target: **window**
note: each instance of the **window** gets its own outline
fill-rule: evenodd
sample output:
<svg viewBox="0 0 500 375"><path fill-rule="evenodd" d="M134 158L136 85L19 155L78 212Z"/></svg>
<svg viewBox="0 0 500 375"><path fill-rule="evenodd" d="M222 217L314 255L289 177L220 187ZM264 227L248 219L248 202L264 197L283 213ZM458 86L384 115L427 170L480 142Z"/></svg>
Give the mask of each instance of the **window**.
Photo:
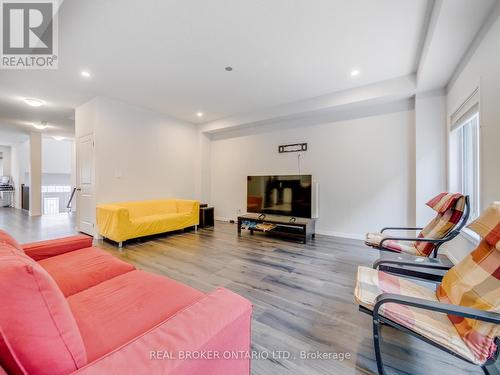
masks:
<svg viewBox="0 0 500 375"><path fill-rule="evenodd" d="M67 185L42 185L42 193L62 193L71 192L71 186Z"/></svg>
<svg viewBox="0 0 500 375"><path fill-rule="evenodd" d="M453 124L450 136L450 190L460 192L469 196L470 202L470 221L478 217L480 208L479 191L479 115L477 106L475 106Z"/></svg>

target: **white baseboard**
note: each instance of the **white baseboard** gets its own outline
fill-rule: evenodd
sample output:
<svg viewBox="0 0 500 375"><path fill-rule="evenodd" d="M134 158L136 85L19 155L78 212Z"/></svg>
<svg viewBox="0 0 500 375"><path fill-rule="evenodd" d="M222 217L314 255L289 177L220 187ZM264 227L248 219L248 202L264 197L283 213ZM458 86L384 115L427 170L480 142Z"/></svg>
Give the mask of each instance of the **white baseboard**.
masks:
<svg viewBox="0 0 500 375"><path fill-rule="evenodd" d="M218 221L228 222L233 221L237 221L236 219L223 217L215 217L215 220Z"/></svg>
<svg viewBox="0 0 500 375"><path fill-rule="evenodd" d="M365 236L361 234L348 233L332 231L324 230L317 230L316 233L322 235L337 237L350 239L363 240L365 239Z"/></svg>

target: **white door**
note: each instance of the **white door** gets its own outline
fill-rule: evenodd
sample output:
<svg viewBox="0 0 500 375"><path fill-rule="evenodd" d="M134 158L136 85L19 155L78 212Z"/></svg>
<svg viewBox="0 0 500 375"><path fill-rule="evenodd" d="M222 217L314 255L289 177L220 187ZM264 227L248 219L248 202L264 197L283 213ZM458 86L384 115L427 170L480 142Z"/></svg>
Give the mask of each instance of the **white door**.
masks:
<svg viewBox="0 0 500 375"><path fill-rule="evenodd" d="M78 138L76 159L77 165L77 189L78 209L77 213L78 217L78 231L94 236L96 235L95 224L95 195L94 162L94 148L93 135L88 135L83 137Z"/></svg>

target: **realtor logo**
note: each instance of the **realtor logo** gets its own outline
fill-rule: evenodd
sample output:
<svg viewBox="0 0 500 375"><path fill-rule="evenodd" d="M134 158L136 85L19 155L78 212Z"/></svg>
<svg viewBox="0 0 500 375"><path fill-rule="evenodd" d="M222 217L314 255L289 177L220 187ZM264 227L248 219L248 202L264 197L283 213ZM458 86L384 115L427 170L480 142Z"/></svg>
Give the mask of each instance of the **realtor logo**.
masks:
<svg viewBox="0 0 500 375"><path fill-rule="evenodd" d="M28 2L21 0L0 0L1 38L0 68L5 69L57 69L58 64L57 25L57 0L32 0Z"/></svg>

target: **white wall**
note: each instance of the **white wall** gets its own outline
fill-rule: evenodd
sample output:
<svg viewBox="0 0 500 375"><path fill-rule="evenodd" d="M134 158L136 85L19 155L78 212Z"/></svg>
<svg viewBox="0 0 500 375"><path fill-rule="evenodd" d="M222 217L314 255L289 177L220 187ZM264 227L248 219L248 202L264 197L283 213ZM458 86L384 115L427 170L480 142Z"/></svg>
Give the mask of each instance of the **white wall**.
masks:
<svg viewBox="0 0 500 375"><path fill-rule="evenodd" d="M30 216L40 216L42 213L42 200L41 196L42 174L42 138L41 133L33 132L30 135L30 154L29 163L30 173L30 186L29 197L30 202L29 207Z"/></svg>
<svg viewBox="0 0 500 375"><path fill-rule="evenodd" d="M1 172L0 170L0 176L2 175L11 176L12 171L11 170L11 163L12 165L11 158L11 147L9 146L0 146L0 152L3 156L3 160L2 165L3 167Z"/></svg>
<svg viewBox="0 0 500 375"><path fill-rule="evenodd" d="M194 125L182 122L151 111L112 100L100 98L98 109L98 121L95 131L96 159L97 203L127 200L137 200L174 197L179 198L196 198L196 162L198 146L197 138L198 134Z"/></svg>
<svg viewBox="0 0 500 375"><path fill-rule="evenodd" d="M468 62L448 89L447 106L448 116L452 115L464 101L479 86L481 141L481 165L480 172L481 176L480 189L481 208L485 208L493 201L500 200L500 148L499 144L500 136L500 50L499 46L500 34L500 18L498 18L484 38Z"/></svg>
<svg viewBox="0 0 500 375"><path fill-rule="evenodd" d="M21 209L21 184L30 185L29 176L29 157L30 149L29 151L30 143L28 139L27 141L19 143L12 145L11 151L12 170L11 170L15 192L14 197L14 207Z"/></svg>
<svg viewBox="0 0 500 375"><path fill-rule="evenodd" d="M198 154L196 162L196 175L197 173L196 195L201 202L205 203L210 201L211 197L211 171L210 167L211 159L211 140L209 135L199 131L198 134Z"/></svg>
<svg viewBox="0 0 500 375"><path fill-rule="evenodd" d="M444 91L440 90L416 95L415 102L415 164L416 168L415 189L415 198L416 224L419 226L424 226L435 216L435 212L429 209L425 203L438 194L446 190L446 98Z"/></svg>
<svg viewBox="0 0 500 375"><path fill-rule="evenodd" d="M71 140L67 140L57 141L52 138L42 138L42 173L47 174L71 174L72 172L71 159L72 161L73 141Z"/></svg>
<svg viewBox="0 0 500 375"><path fill-rule="evenodd" d="M381 226L389 224L414 225L415 214L414 209L414 111L404 111L320 125L296 128L283 128L278 131L213 140L211 146L211 202L216 208L218 218L235 219L238 209L246 210L246 175L298 174L297 153L278 154L278 145L290 143L307 142L309 150L301 155L301 174L313 174L314 182L319 183L319 218L316 232L321 233L361 237L368 231L379 230Z"/></svg>
<svg viewBox="0 0 500 375"><path fill-rule="evenodd" d="M464 64L462 69L448 87L447 103L448 125L450 125L450 117L469 96L473 93L475 89L479 87L480 133L481 140L480 149L480 201L481 209L486 208L491 202L500 200L500 104L500 50L499 46L500 34L500 19L498 17L470 57L469 61ZM474 247L474 241L468 236L461 236L453 241L453 247L448 246L449 255L455 259L460 259Z"/></svg>

